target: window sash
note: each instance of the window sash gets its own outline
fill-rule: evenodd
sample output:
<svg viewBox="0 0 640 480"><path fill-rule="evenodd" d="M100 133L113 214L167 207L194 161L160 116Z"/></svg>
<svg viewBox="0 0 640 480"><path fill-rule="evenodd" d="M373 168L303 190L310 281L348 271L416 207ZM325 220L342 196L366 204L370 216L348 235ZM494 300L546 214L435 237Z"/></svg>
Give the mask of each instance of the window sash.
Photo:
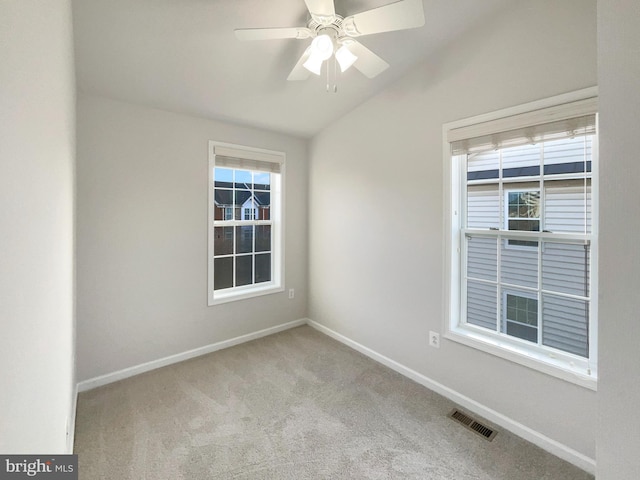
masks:
<svg viewBox="0 0 640 480"><path fill-rule="evenodd" d="M216 294L254 287L260 287L273 283L274 279L274 273L276 266L276 255L274 255L275 241L274 236L276 232L274 219L271 217L267 220L261 220L256 217L256 212L254 207L241 207L241 212L240 219L220 220L213 219L213 224L214 232L216 227L228 227L233 228L233 249L232 253L222 254L215 253L215 244L212 253L214 259L225 258L233 258L232 271L232 286L220 289L212 288ZM253 265L251 282L249 284L237 285L236 268L236 257L251 256ZM254 257L257 255L266 254L270 254L270 272L271 280L264 282L256 282ZM237 252L237 227L250 226L254 227L254 233L251 252ZM271 244L268 251L256 251L256 226L271 226ZM277 184L273 176L270 184ZM212 168L221 168L219 165L215 164Z"/></svg>

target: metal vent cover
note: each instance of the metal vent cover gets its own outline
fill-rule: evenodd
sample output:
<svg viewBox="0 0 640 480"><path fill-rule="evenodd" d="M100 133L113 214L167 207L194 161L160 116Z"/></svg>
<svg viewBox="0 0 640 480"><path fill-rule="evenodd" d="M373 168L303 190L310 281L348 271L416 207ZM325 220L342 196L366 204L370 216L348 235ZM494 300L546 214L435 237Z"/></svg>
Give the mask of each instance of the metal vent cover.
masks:
<svg viewBox="0 0 640 480"><path fill-rule="evenodd" d="M448 416L462 425L466 428L470 430L488 440L491 442L498 432L482 424L471 417L462 412L455 408L449 413Z"/></svg>

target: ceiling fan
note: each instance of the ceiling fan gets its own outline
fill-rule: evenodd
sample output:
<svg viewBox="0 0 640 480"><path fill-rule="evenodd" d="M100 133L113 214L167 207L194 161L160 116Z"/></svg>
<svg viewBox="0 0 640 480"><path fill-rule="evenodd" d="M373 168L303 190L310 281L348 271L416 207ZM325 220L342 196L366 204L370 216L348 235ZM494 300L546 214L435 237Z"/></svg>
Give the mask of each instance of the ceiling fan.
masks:
<svg viewBox="0 0 640 480"><path fill-rule="evenodd" d="M263 28L235 29L236 37L241 40L294 39L312 39L311 43L297 62L287 79L293 81L308 79L310 72L320 76L323 62L334 56L342 72L346 71L351 65L369 78L373 78L388 68L389 64L355 39L356 37L378 33L420 27L425 23L422 0L403 0L343 18L335 13L334 0L304 0L311 17L305 27Z"/></svg>

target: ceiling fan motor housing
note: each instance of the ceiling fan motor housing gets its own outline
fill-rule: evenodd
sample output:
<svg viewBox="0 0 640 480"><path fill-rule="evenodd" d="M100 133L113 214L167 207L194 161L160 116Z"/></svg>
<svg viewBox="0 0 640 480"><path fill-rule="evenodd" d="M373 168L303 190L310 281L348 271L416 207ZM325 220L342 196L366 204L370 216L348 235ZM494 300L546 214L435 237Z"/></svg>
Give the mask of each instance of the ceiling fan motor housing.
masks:
<svg viewBox="0 0 640 480"><path fill-rule="evenodd" d="M311 31L311 37L316 37L322 35L328 35L331 39L334 45L347 45L352 42L348 32L344 30L344 26L345 26L343 17L334 14L330 23L319 23L316 18L312 18L306 27Z"/></svg>

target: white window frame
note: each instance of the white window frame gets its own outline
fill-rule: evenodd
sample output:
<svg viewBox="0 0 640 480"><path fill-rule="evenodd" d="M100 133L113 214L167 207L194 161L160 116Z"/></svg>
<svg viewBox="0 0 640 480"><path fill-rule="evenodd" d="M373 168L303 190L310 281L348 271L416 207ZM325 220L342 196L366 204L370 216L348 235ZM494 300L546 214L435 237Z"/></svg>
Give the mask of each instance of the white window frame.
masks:
<svg viewBox="0 0 640 480"><path fill-rule="evenodd" d="M487 122L496 122L504 132L522 127L512 121L511 117L537 118L538 110L548 116L541 121L554 121L554 108L567 104L576 105L575 109L582 113L586 109L597 114L594 106L597 102L597 87L593 87L450 123L443 125L443 183L451 187L444 190L444 255L445 261L443 270L444 302L444 338L491 354L592 390L597 390L598 258L598 188L597 134L594 140L591 176L592 250L590 275L591 283L589 339L590 359L584 359L576 355L551 349L530 348L527 341L502 335L495 335L483 328L461 322L462 316L466 310L466 292L462 288L462 272L466 269L461 232L466 208L463 203L466 180L462 172L466 172L465 162L459 160L466 155L454 157L451 152L451 130L470 127L482 131ZM537 235L542 242L546 237L541 220L540 231ZM506 238L518 237L518 231L505 231ZM540 333L540 317L537 328Z"/></svg>
<svg viewBox="0 0 640 480"><path fill-rule="evenodd" d="M208 208L208 305L211 306L284 291L285 279L284 205L285 195L285 174L286 154L282 152L221 142L215 141L209 141ZM272 237L271 254L271 281L229 288L222 290L214 290L214 249L215 227L226 226L233 227L245 225L249 222L253 224L270 224ZM215 220L215 199L214 176L217 154L238 158L241 162L246 162L246 166L238 167L224 167L243 169L253 171L257 168L251 166L257 163L271 162L279 164L279 174L271 174L271 195L270 220L264 221L257 219L248 221L244 220L244 210L241 206L241 220L229 219L219 220Z"/></svg>

